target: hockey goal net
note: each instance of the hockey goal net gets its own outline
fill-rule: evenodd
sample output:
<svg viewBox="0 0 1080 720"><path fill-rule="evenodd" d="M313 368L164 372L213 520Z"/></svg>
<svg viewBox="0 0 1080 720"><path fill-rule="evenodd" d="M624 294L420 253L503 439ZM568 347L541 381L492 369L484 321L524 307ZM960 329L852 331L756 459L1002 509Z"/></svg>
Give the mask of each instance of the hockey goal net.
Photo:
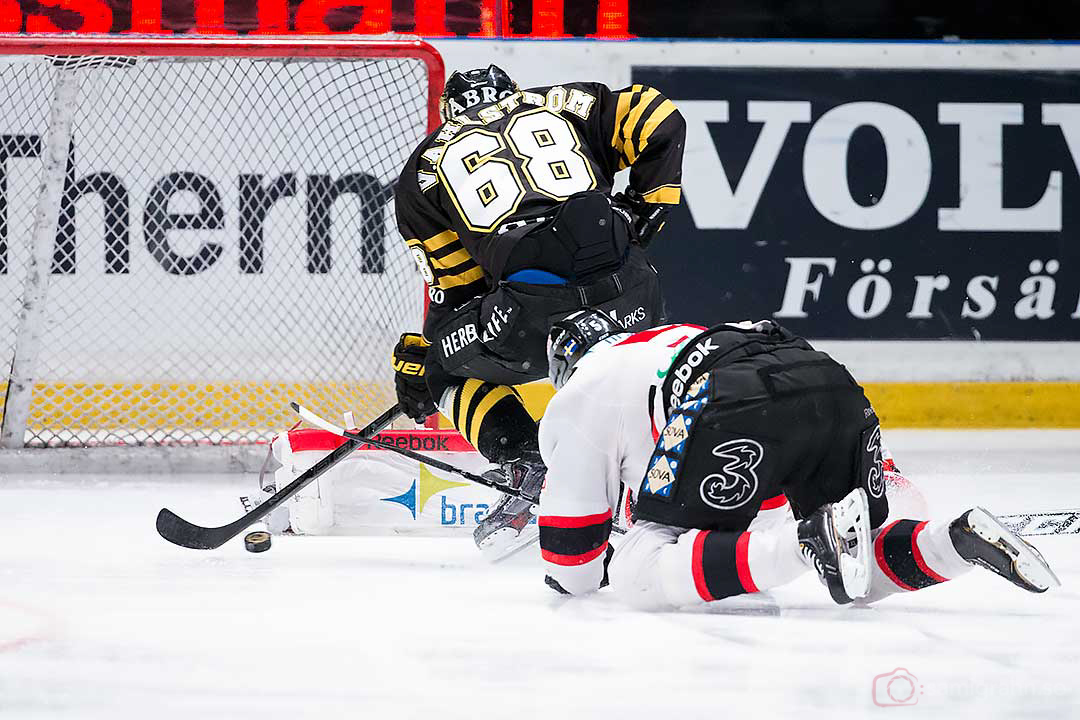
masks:
<svg viewBox="0 0 1080 720"><path fill-rule="evenodd" d="M309 38L184 39L121 37L83 39L42 37L0 38L0 324L4 399L1 443L4 447L247 443L264 439L294 422L286 404L293 398L332 418L352 409L358 421L378 414L394 401L390 351L400 331L419 326L423 308L422 283L396 231L392 186L409 153L438 121L437 99L443 80L442 60L428 44L408 39Z"/></svg>

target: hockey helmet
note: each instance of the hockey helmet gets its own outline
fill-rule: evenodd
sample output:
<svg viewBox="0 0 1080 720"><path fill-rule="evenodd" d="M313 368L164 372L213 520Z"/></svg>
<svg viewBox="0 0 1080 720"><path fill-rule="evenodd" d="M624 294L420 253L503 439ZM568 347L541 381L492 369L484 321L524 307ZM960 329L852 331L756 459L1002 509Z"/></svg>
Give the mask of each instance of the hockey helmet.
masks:
<svg viewBox="0 0 1080 720"><path fill-rule="evenodd" d="M606 337L623 332L623 328L610 317L597 309L588 308L575 312L554 324L548 336L547 353L550 381L557 390L562 388L571 376L579 360L595 345Z"/></svg>
<svg viewBox="0 0 1080 720"><path fill-rule="evenodd" d="M486 68L479 68L463 72L455 71L446 82L440 101L440 113L443 121L450 120L473 106L492 103L509 95L518 90L518 86L505 71L495 65L490 65Z"/></svg>

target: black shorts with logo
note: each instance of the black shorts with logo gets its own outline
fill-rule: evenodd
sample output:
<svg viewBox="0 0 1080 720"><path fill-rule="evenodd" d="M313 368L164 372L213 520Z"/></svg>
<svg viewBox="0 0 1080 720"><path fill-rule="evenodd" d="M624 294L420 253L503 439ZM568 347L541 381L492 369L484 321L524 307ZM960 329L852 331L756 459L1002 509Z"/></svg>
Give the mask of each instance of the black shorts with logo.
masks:
<svg viewBox="0 0 1080 720"><path fill-rule="evenodd" d="M593 307L613 317L628 331L644 329L664 322L658 275L640 248L631 245L626 259L620 268L583 285L546 285L502 281L488 294L475 298L456 309L440 324L430 339L428 385L433 397L438 400L447 386L457 377L473 378L500 384L518 384L547 377L546 339L553 323L582 308Z"/></svg>
<svg viewBox="0 0 1080 720"><path fill-rule="evenodd" d="M745 529L758 512L763 501L784 493L798 519L807 516L824 504L837 501L858 486L866 489L870 500L872 526L879 527L889 513L882 477L879 422L863 391L843 366L789 333L776 346L757 339L732 350L724 345L694 371L684 399L668 417L639 494L635 517L678 527L739 531ZM688 355L685 350L672 366L674 372Z"/></svg>

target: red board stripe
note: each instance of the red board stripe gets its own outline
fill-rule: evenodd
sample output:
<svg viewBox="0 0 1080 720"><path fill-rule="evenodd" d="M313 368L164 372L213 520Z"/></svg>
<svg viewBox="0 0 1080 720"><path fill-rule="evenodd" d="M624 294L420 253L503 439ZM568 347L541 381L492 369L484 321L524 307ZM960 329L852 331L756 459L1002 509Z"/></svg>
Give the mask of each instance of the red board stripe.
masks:
<svg viewBox="0 0 1080 720"><path fill-rule="evenodd" d="M739 580L744 590L748 593L755 593L760 591L754 582L750 571L748 559L748 548L751 532L744 532L739 537L736 543L735 553L736 567Z"/></svg>
<svg viewBox="0 0 1080 720"><path fill-rule="evenodd" d="M710 602L715 599L709 591L704 575L702 560L705 541L710 531L697 531L697 535L694 541L692 552L692 572L695 588L701 598L706 602Z"/></svg>
<svg viewBox="0 0 1080 720"><path fill-rule="evenodd" d="M601 546L589 552L577 555L564 555L541 549L542 558L550 563L562 566L576 566L585 564L595 559L605 552L608 544L606 540Z"/></svg>
<svg viewBox="0 0 1080 720"><path fill-rule="evenodd" d="M475 452L474 448L458 433L452 430L444 430L434 431L421 429L383 432L377 435L376 439L418 452ZM293 452L315 451L330 452L346 441L339 436L318 428L301 428L288 432L289 443ZM382 450L371 446L361 446L361 450Z"/></svg>
<svg viewBox="0 0 1080 720"><path fill-rule="evenodd" d="M924 521L917 524L912 534L912 548L915 561L918 567L928 576L937 582L947 582L949 579L937 573L931 569L925 561L917 542L918 536L928 523Z"/></svg>
<svg viewBox="0 0 1080 720"><path fill-rule="evenodd" d="M915 588L903 582L893 571L887 564L884 554L884 540L886 536L894 527L894 526L901 521L897 520L882 529L875 541L875 556L878 566L893 583L902 589L908 591L915 591Z"/></svg>
<svg viewBox="0 0 1080 720"><path fill-rule="evenodd" d="M610 509L605 512L586 516L559 516L543 515L538 518L538 526L548 527L567 528L581 528L604 523L612 519L612 512Z"/></svg>

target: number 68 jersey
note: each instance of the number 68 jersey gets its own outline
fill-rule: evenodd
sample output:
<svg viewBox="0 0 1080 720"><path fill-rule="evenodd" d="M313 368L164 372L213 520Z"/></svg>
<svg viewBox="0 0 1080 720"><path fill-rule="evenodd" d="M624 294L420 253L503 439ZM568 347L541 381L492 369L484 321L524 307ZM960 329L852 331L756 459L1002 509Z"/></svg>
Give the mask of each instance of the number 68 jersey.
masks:
<svg viewBox="0 0 1080 720"><path fill-rule="evenodd" d="M673 103L651 87L637 85L614 92L601 83L572 83L517 91L499 101L474 107L442 125L415 150L402 171L394 197L399 228L430 287L431 310L454 306L488 290L491 280L487 272L500 229L511 229L519 220L543 217L573 194L591 190L610 192L615 172L630 167L629 186L650 203L679 204L685 122Z"/></svg>

